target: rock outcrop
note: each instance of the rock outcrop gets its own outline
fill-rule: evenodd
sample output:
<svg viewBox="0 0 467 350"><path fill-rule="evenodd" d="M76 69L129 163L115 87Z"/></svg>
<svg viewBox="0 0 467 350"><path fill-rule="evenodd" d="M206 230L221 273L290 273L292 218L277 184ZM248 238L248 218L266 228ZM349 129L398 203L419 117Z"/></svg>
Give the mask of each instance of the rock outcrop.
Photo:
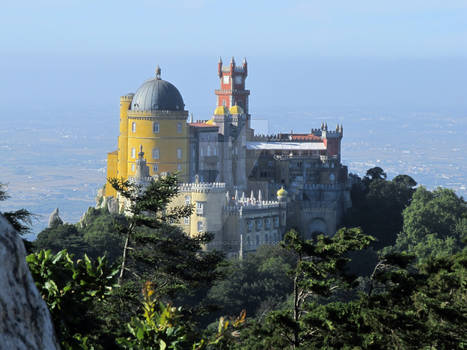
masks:
<svg viewBox="0 0 467 350"><path fill-rule="evenodd" d="M55 337L54 328L47 307L35 285L25 259L26 255L23 243L17 233L4 217L0 214L0 259L1 263L0 268L0 349L39 350L60 349Z"/></svg>
<svg viewBox="0 0 467 350"><path fill-rule="evenodd" d="M59 210L57 207L51 214L49 217L48 228L52 228L57 226L63 224L63 222L59 215Z"/></svg>

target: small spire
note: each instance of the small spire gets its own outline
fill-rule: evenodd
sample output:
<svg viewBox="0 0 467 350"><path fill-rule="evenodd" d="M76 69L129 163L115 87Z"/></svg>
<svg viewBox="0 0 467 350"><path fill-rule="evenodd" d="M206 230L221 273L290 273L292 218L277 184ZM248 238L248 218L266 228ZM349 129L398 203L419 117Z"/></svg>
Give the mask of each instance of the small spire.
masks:
<svg viewBox="0 0 467 350"><path fill-rule="evenodd" d="M157 65L156 70L156 79L160 80L161 78L161 69L159 65Z"/></svg>
<svg viewBox="0 0 467 350"><path fill-rule="evenodd" d="M144 154L143 150L143 146L141 144L140 146L140 152L138 154L139 157L142 158L143 158Z"/></svg>
<svg viewBox="0 0 467 350"><path fill-rule="evenodd" d="M238 201L239 197L238 199L238 188L237 190L236 188L234 197L235 201Z"/></svg>
<svg viewBox="0 0 467 350"><path fill-rule="evenodd" d="M222 64L222 60L221 56L219 56L219 60L218 63Z"/></svg>
<svg viewBox="0 0 467 350"><path fill-rule="evenodd" d="M251 201L254 201L255 199L253 190L252 189L250 197Z"/></svg>
<svg viewBox="0 0 467 350"><path fill-rule="evenodd" d="M193 123L193 113L190 113L190 123Z"/></svg>
<svg viewBox="0 0 467 350"><path fill-rule="evenodd" d="M232 55L231 62L230 63L234 65L235 65L235 60L233 56Z"/></svg>
<svg viewBox="0 0 467 350"><path fill-rule="evenodd" d="M258 195L258 200L261 204L262 200L262 194L261 190L259 190Z"/></svg>
<svg viewBox="0 0 467 350"><path fill-rule="evenodd" d="M242 62L244 66L245 65L247 64L247 61L245 57L244 57Z"/></svg>

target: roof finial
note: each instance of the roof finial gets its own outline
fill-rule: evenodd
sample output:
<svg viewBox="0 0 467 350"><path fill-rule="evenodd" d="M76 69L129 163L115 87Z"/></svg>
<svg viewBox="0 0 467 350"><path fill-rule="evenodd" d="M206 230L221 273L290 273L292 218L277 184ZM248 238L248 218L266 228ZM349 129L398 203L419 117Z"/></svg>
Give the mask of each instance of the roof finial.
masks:
<svg viewBox="0 0 467 350"><path fill-rule="evenodd" d="M156 70L156 79L160 80L161 78L161 69L159 65L157 65Z"/></svg>

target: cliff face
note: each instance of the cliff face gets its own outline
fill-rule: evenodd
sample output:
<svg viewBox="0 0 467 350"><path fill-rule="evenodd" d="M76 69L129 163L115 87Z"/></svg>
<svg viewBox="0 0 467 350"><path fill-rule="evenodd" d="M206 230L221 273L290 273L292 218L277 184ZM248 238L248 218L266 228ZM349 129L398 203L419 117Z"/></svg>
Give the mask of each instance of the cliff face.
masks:
<svg viewBox="0 0 467 350"><path fill-rule="evenodd" d="M0 315L0 348L4 349L39 350L59 349L55 336L53 325L47 307L35 285L25 259L26 254L22 240L4 217L0 215Z"/></svg>

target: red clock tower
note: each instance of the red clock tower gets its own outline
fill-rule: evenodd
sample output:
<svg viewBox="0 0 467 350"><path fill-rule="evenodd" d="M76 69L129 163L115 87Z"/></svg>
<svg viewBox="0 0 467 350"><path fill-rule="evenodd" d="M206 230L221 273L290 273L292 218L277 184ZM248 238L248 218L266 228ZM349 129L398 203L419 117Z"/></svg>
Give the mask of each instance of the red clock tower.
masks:
<svg viewBox="0 0 467 350"><path fill-rule="evenodd" d="M222 60L220 57L218 64L218 73L220 80L220 89L214 91L217 97L217 106L224 106L228 108L237 105L242 108L247 116L249 115L249 111L248 99L250 92L249 90L245 90L245 81L248 74L246 58L244 58L241 66L236 66L233 56L228 66L223 66Z"/></svg>

